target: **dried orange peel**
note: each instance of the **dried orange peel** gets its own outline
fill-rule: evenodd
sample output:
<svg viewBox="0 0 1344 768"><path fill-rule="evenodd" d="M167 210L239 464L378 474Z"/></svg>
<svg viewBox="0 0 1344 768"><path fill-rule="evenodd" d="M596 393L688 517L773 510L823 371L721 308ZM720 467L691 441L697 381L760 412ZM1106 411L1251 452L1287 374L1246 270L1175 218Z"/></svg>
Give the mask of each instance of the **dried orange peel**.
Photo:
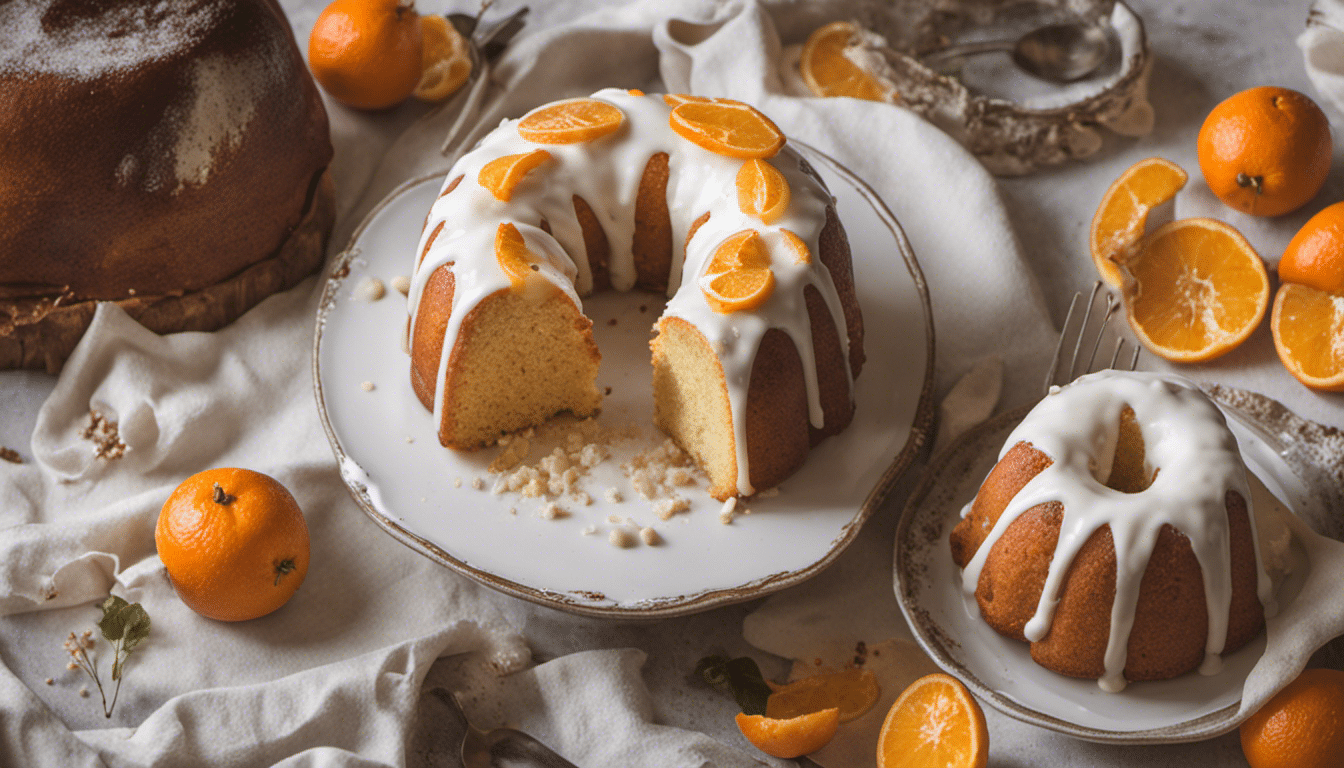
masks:
<svg viewBox="0 0 1344 768"><path fill-rule="evenodd" d="M750 105L726 99L704 100L687 100L675 106L669 116L669 123L673 131L683 138L713 153L725 156L746 159L774 157L785 144L785 136L770 119Z"/></svg>
<svg viewBox="0 0 1344 768"><path fill-rule="evenodd" d="M1139 247L1144 237L1149 214L1155 209L1171 201L1188 180L1186 172L1176 164L1159 157L1151 157L1135 163L1111 184L1103 196L1091 223L1089 243L1093 262L1099 274L1108 285L1119 289L1122 283L1122 275L1114 262Z"/></svg>
<svg viewBox="0 0 1344 768"><path fill-rule="evenodd" d="M551 159L551 154L545 150L538 149L531 152L503 156L484 165L478 175L478 182L497 199L506 203L511 200L513 190L529 172Z"/></svg>
<svg viewBox="0 0 1344 768"><path fill-rule="evenodd" d="M526 140L540 144L558 145L584 143L596 140L619 130L624 123L624 113L614 105L596 99L586 98L578 98L561 101L541 107L525 115L517 125L518 134Z"/></svg>
<svg viewBox="0 0 1344 768"><path fill-rule="evenodd" d="M791 191L787 180L781 172L764 159L752 159L744 162L736 176L736 188L739 208L742 213L759 217L764 224L773 224L787 211L791 197Z"/></svg>
<svg viewBox="0 0 1344 768"><path fill-rule="evenodd" d="M934 673L918 679L905 690L889 710L880 733L877 750L877 768L898 768L904 766L925 766L943 768L984 768L988 763L989 737L983 711L964 685L951 676L941 673Z"/></svg>

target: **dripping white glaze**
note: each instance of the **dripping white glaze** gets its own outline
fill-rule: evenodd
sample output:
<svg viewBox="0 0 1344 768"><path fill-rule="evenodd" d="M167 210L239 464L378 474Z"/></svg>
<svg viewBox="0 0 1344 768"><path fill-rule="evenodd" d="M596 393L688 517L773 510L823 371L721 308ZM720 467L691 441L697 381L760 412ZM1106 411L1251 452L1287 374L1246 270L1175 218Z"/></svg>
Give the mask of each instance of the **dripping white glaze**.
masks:
<svg viewBox="0 0 1344 768"><path fill-rule="evenodd" d="M603 89L591 97L617 106L626 118L620 129L597 140L567 145L539 145L523 139L516 129L517 120L505 120L449 171L444 188L461 175L457 189L435 201L416 250L417 257L440 222L445 225L413 273L408 301L412 329L424 287L435 270L448 263L455 277L454 303L446 330L435 390L434 423L442 423L442 390L451 350L462 321L482 299L511 285L498 263L493 242L500 222L515 222L532 254L542 257L538 276L556 286L581 307L579 297L593 291L593 277L573 203L574 195L584 198L605 232L610 252L608 268L614 290L632 290L637 275L632 251L635 201L648 159L660 152L668 154L667 202L672 231L673 255L665 316L677 316L696 326L719 356L732 410L740 495L752 495L746 451L746 394L755 353L767 329L778 328L790 335L802 361L811 423L818 428L824 424L804 288L813 284L825 301L837 329L849 374L847 333L843 310L827 269L821 263L819 241L831 196L789 146L768 161L785 176L792 194L787 212L769 225L738 210L735 178L744 160L716 155L677 135L669 125L670 108L660 95L636 95L620 89ZM697 283L717 247L729 236L747 228L758 230L769 249L776 283L770 298L755 311L721 314L711 309ZM476 180L485 164L500 157L528 152L541 147L552 156L515 186L510 202L500 202ZM809 248L811 263L800 263L782 230L793 232ZM707 211L711 216L686 243L691 224ZM551 235L536 226L545 218Z"/></svg>
<svg viewBox="0 0 1344 768"><path fill-rule="evenodd" d="M1023 632L1033 643L1047 636L1065 576L1077 552L1096 530L1109 524L1116 552L1116 591L1100 687L1112 693L1123 689L1128 640L1142 577L1162 525L1168 523L1187 536L1202 571L1209 624L1202 674L1217 674L1226 637L1231 599L1230 537L1225 506L1226 491L1234 490L1246 500L1252 533L1256 526L1245 470L1234 437L1217 407L1186 379L1162 374L1105 371L1085 376L1048 394L1009 436L999 459L1020 442L1028 443L1053 461L1013 497L963 572L963 590L974 593L988 554L1003 532L1023 512L1042 503L1059 502L1064 505L1059 540L1035 614ZM1139 493L1124 493L1106 487L1117 445L1121 413L1126 404L1133 410L1145 444L1145 470L1153 483ZM1268 615L1275 613L1272 584L1261 562L1259 539L1253 533L1259 598Z"/></svg>

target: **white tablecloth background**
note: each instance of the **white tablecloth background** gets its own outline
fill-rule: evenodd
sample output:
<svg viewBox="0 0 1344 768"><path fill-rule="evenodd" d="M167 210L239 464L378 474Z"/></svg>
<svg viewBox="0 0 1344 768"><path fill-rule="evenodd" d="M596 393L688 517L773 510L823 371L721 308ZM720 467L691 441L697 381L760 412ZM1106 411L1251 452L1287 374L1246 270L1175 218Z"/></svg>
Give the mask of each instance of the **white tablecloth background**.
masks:
<svg viewBox="0 0 1344 768"><path fill-rule="evenodd" d="M156 337L105 306L59 380L31 373L0 373L0 443L18 449L26 463L0 467L0 765L427 765L442 757L422 688L435 683L465 691L471 717L482 725L517 724L584 766L785 764L757 753L735 732L732 701L689 679L696 658L712 652L756 654L772 677L786 667L743 639L743 618L760 603L643 625L573 617L493 593L409 551L368 522L343 489L313 404L310 357L317 280L268 300L223 332ZM610 85L731 96L756 103L792 135L830 153L873 185L904 224L928 282L934 309L939 394L986 356L1000 356L1005 370L1003 408L1034 398L1069 296L1093 281L1085 232L1100 192L1125 166L1160 153L1192 171L1177 212L1213 211L1243 228L1270 263L1308 213L1344 196L1344 178L1337 169L1309 210L1270 222L1246 221L1209 201L1197 173L1193 138L1204 113L1217 101L1249 85L1275 82L1314 94L1294 43L1307 12L1304 2L1203 6L1137 2L1157 56L1152 89L1158 128L1143 140L1110 139L1096 160L997 183L952 141L912 114L889 105L792 97L777 67L780 45L799 43L819 22L848 16L846 4L681 2L534 4L525 33L499 62L482 127L546 101ZM177 600L153 549L152 528L161 502L178 482L198 469L240 464L274 475L297 495L313 535L313 564L303 589L282 611L251 623L222 624L198 617ZM832 621L832 644L908 637L890 593L890 542L902 494L899 490L836 566L813 582L770 599L751 639L769 648L764 617L813 615L807 642L825 646L814 625ZM414 105L371 116L330 104L340 216L332 247L337 252L368 208L405 178L443 165L435 150L451 118ZM994 765L1242 764L1234 735L1198 745L1133 748L1092 746L989 713ZM60 649L67 632L94 626L97 600L110 592L144 604L155 622L150 638L133 656L114 716L107 721ZM1186 375L1260 391L1325 424L1344 425L1341 396L1310 394L1281 369L1265 324L1245 345L1213 364L1181 368ZM127 453L116 461L96 460L81 433L91 407L116 420ZM302 46L322 1L284 2ZM847 745L870 761L872 739ZM473 10L423 1L421 11Z"/></svg>

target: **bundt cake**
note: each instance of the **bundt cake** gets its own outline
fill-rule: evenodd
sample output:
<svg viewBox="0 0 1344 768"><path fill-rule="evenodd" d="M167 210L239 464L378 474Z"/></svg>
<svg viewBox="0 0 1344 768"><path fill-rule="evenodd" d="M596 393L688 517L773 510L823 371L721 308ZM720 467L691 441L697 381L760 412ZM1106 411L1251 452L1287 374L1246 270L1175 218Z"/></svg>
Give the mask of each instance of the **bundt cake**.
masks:
<svg viewBox="0 0 1344 768"><path fill-rule="evenodd" d="M1218 408L1187 380L1168 375L1106 371L1083 377L1048 394L1011 434L1000 457L950 536L952 555L987 624L1003 635L1028 642L1035 662L1065 676L1096 678L1105 691L1121 691L1128 681L1169 679L1197 668L1209 675L1221 669L1221 654L1237 650L1262 631L1266 610L1273 611L1271 582L1261 562L1244 466L1235 439Z"/></svg>
<svg viewBox="0 0 1344 768"><path fill-rule="evenodd" d="M58 369L90 322L97 301L115 301L153 331L211 330L230 322L268 294L292 286L320 265L334 212L326 168L332 156L326 113L279 6L272 0L210 0L188 3L130 0L109 4L81 0L16 0L0 5L0 199L0 366Z"/></svg>
<svg viewBox="0 0 1344 768"><path fill-rule="evenodd" d="M801 466L812 444L847 427L854 412L853 382L863 364L862 321L855 295L848 243L825 186L767 118L740 102L605 89L588 98L557 102L500 125L455 164L428 216L419 245L409 302L411 381L419 400L433 413L442 445L471 450L565 410L583 418L598 411L602 400L595 383L600 356L579 298L606 289L662 292L671 296L651 342L656 423L699 463L710 478L710 494L721 500L773 487ZM741 131L767 141L752 157L730 156L734 135L706 137L684 127L717 110L731 111Z"/></svg>

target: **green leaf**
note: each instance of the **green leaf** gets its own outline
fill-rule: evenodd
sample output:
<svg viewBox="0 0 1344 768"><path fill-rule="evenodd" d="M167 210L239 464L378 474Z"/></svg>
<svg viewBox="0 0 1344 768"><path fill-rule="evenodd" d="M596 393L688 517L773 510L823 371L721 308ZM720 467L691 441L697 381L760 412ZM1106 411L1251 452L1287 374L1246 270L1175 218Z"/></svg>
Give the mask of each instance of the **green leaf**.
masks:
<svg viewBox="0 0 1344 768"><path fill-rule="evenodd" d="M129 605L124 599L116 596L110 596L99 605L103 613L103 618L98 622L98 626L105 639L112 642L119 639L124 635L126 621L122 611Z"/></svg>
<svg viewBox="0 0 1344 768"><path fill-rule="evenodd" d="M696 672L712 686L731 694L745 714L765 714L767 700L772 691L764 679L756 662L748 656L731 659L721 656L711 656L700 660L696 667Z"/></svg>
<svg viewBox="0 0 1344 768"><path fill-rule="evenodd" d="M149 615L139 603L134 603L123 608L120 615L125 617L123 648L127 655L148 636L151 626L151 621Z"/></svg>

